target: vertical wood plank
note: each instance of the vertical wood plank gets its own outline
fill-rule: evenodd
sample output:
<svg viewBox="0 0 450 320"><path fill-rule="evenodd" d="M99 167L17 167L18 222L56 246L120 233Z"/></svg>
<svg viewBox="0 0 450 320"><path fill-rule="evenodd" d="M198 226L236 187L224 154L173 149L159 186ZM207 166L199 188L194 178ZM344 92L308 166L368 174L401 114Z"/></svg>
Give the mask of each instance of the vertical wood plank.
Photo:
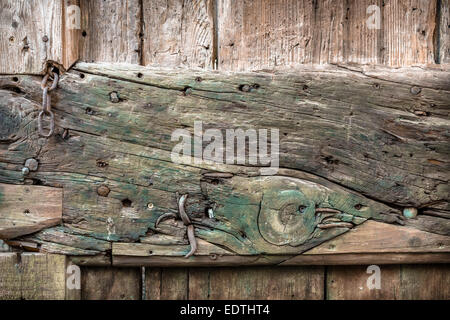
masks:
<svg viewBox="0 0 450 320"><path fill-rule="evenodd" d="M272 1L268 0L242 1L218 0L218 19L219 69L241 71L250 69L255 70L299 63L311 63L312 27L314 15L313 1L281 0Z"/></svg>
<svg viewBox="0 0 450 320"><path fill-rule="evenodd" d="M140 61L140 39L139 35L141 28L141 9L139 0L128 0L124 1L120 0L100 1L80 0L81 14L81 48L80 59L89 62L114 62L138 64Z"/></svg>
<svg viewBox="0 0 450 320"><path fill-rule="evenodd" d="M434 36L436 25L436 1L418 0L398 1L400 0L390 0L385 2L383 8L385 60L385 64L393 67L427 64L434 64Z"/></svg>
<svg viewBox="0 0 450 320"><path fill-rule="evenodd" d="M342 1L322 0L314 1L280 0L266 0L244 1L218 0L218 17L219 69L237 71L268 69L314 63L318 64L335 63L342 64L352 63L361 64L384 64L390 67L433 64L435 47L433 37L436 27L436 1L410 0L406 1L392 0L385 1L377 0L354 0ZM375 13L367 10L370 5L378 6L379 13L380 28L369 28L366 21Z"/></svg>
<svg viewBox="0 0 450 320"><path fill-rule="evenodd" d="M326 299L331 300L343 300L347 299L362 300L382 299L387 300L392 300L399 299L400 280L399 276L400 272L400 266L396 265L388 265L384 266L380 266L381 272L381 289L369 289L367 285L367 280L371 275L366 272L368 266L331 266L327 267L327 280L326 284L327 288L327 295Z"/></svg>
<svg viewBox="0 0 450 320"><path fill-rule="evenodd" d="M22 299L29 300L65 300L65 273L66 257L62 255L35 253L22 253L21 258L21 285Z"/></svg>
<svg viewBox="0 0 450 320"><path fill-rule="evenodd" d="M450 295L450 267L446 265L380 265L381 273L381 289L369 289L367 285L367 279L372 275L365 272L368 266L336 266L328 267L327 278L327 299L334 300L352 299L359 300L384 299L388 300L407 299L449 299Z"/></svg>
<svg viewBox="0 0 450 320"><path fill-rule="evenodd" d="M183 300L188 299L188 268L146 268L146 296L148 300Z"/></svg>
<svg viewBox="0 0 450 320"><path fill-rule="evenodd" d="M189 299L260 299L267 300L290 299L294 300L301 299L323 299L324 293L324 271L323 267L279 267L249 268L228 268L200 269L191 270L189 276Z"/></svg>
<svg viewBox="0 0 450 320"><path fill-rule="evenodd" d="M117 268L90 267L81 269L81 286L82 290L81 297L82 300L139 300L141 295L141 272L140 268Z"/></svg>
<svg viewBox="0 0 450 320"><path fill-rule="evenodd" d="M21 282L19 269L17 257L16 253L11 252L9 253L0 253L0 300L19 300L21 297Z"/></svg>
<svg viewBox="0 0 450 320"><path fill-rule="evenodd" d="M194 0L190 1L176 0L143 0L144 35L143 42L143 64L164 67L175 67L182 66L192 68L212 68L213 64L214 40L214 0Z"/></svg>
<svg viewBox="0 0 450 320"><path fill-rule="evenodd" d="M62 40L62 2L58 0L18 0L16 1L1 1L0 6L0 74L39 74L45 71L47 61L55 61L62 64L63 47Z"/></svg>
<svg viewBox="0 0 450 320"><path fill-rule="evenodd" d="M450 0L441 0L437 3L440 3L439 14L438 18L439 26L439 30L438 34L439 36L438 40L439 52L438 62L442 64L450 64Z"/></svg>
<svg viewBox="0 0 450 320"><path fill-rule="evenodd" d="M403 265L401 268L401 293L400 298L404 300L450 300L450 265Z"/></svg>

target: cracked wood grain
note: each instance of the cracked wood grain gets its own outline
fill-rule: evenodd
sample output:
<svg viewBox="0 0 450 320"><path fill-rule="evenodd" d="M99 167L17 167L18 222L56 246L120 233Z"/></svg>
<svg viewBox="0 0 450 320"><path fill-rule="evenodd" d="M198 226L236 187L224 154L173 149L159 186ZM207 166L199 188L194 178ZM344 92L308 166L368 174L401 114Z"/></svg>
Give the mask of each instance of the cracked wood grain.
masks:
<svg viewBox="0 0 450 320"><path fill-rule="evenodd" d="M333 67L304 70L291 74L250 73L235 74L182 71L175 73L137 66L79 63L74 70L64 74L52 97L56 119L57 134L49 139L36 139L36 113L40 101L39 79L29 76L0 78L1 95L0 182L14 184L39 184L63 188L63 226L45 230L20 240L38 243L43 251L64 253L84 259L101 255L97 263L109 261L103 258L112 252L114 265L244 265L278 264L350 230L367 219L392 224L404 224L408 227L442 235L448 235L447 218L421 214L431 212L448 212L448 111L449 87L441 71L427 87L421 87L420 94L414 94L410 88L423 85L434 72L408 69L412 77L407 80L398 75L375 69L362 71ZM276 177L259 177L258 168L250 166L197 164L184 165L171 162L170 153L174 145L169 136L175 129L182 128L192 131L194 119L202 120L207 128L280 128L280 169ZM187 253L186 225L171 218L156 226L156 222L162 214L178 212L176 193L189 195L186 205L186 212L195 228L199 252L213 246L228 253L213 252L209 255L195 255L187 259L166 254L178 246L180 255ZM20 171L24 161L31 157L39 159L39 169L24 177ZM417 219L405 220L400 212L403 207L420 208ZM160 254L138 253L146 247ZM114 255L118 246L123 246L125 254ZM305 216L304 221L295 216L298 208ZM109 189L108 193L99 192L101 186ZM285 228L277 221L289 221ZM254 89L242 91L244 84ZM321 229L324 223L335 227ZM418 116L416 109L427 114Z"/></svg>

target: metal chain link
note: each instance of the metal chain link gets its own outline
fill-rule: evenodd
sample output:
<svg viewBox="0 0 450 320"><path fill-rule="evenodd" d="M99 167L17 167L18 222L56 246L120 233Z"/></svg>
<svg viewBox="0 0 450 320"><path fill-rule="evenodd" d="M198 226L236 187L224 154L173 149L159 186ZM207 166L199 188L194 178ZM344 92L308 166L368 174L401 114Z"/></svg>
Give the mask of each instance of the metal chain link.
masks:
<svg viewBox="0 0 450 320"><path fill-rule="evenodd" d="M39 136L48 138L53 135L55 126L54 118L54 114L51 110L51 97L49 93L50 91L54 90L57 86L59 79L59 75L55 72L51 71L45 75L41 83L41 87L43 90L42 109L38 116L38 126ZM47 135L44 131L43 127L44 115L49 117L49 124L48 131ZM51 76L53 77L53 81L50 86L46 85Z"/></svg>

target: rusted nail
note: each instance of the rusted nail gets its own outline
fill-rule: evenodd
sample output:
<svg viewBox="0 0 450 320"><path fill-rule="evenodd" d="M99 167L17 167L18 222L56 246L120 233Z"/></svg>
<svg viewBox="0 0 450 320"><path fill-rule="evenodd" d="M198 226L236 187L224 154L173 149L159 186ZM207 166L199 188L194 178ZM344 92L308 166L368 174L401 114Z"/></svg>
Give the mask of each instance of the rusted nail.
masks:
<svg viewBox="0 0 450 320"><path fill-rule="evenodd" d="M110 192L110 189L105 185L100 185L97 189L97 194L103 197L107 197Z"/></svg>
<svg viewBox="0 0 450 320"><path fill-rule="evenodd" d="M48 42L48 40L49 40L47 35L45 35L42 37L42 41L44 42Z"/></svg>
<svg viewBox="0 0 450 320"><path fill-rule="evenodd" d="M413 95L417 95L417 94L421 93L421 88L416 86L412 86L414 87L411 87L410 91Z"/></svg>
<svg viewBox="0 0 450 320"><path fill-rule="evenodd" d="M407 218L408 219L416 218L418 214L418 212L417 208L411 207L407 208L404 208L403 211L403 216Z"/></svg>
<svg viewBox="0 0 450 320"><path fill-rule="evenodd" d="M110 101L114 103L118 103L120 100L118 92L114 91L109 93Z"/></svg>
<svg viewBox="0 0 450 320"><path fill-rule="evenodd" d="M25 160L25 167L26 167L31 171L36 171L38 167L38 161L33 158L32 158Z"/></svg>

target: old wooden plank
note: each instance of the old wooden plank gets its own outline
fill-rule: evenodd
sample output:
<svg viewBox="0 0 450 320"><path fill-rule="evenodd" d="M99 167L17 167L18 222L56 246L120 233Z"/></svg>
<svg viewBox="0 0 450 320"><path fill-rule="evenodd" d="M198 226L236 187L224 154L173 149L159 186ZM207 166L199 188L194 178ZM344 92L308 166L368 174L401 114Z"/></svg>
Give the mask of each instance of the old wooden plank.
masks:
<svg viewBox="0 0 450 320"><path fill-rule="evenodd" d="M449 265L409 265L405 266L401 265L394 265L380 267L380 289L374 288L370 289L367 284L368 278L374 274L367 272L367 266L335 266L327 268L327 299L333 300L352 299L362 300L373 299L398 300L409 299L440 299L445 300L449 298L450 294L449 286L450 282L449 271Z"/></svg>
<svg viewBox="0 0 450 320"><path fill-rule="evenodd" d="M392 0L384 2L383 11L384 36L385 59L386 64L392 66L403 66L421 64L434 64L434 36L436 27L436 1L424 1L416 0L400 1Z"/></svg>
<svg viewBox="0 0 450 320"><path fill-rule="evenodd" d="M400 299L407 300L450 300L450 267L448 263L447 265L425 265L417 266L411 265L401 266L401 284Z"/></svg>
<svg viewBox="0 0 450 320"><path fill-rule="evenodd" d="M81 271L80 267L74 264L72 260L66 257L65 276L65 300L81 300Z"/></svg>
<svg viewBox="0 0 450 320"><path fill-rule="evenodd" d="M111 257L108 256L104 253L100 254L98 254L94 256L69 256L69 258L73 264L80 266L89 267L102 267L109 266L112 264Z"/></svg>
<svg viewBox="0 0 450 320"><path fill-rule="evenodd" d="M34 253L21 253L21 285L22 299L29 300L65 300L66 276L66 260L65 256L61 255Z"/></svg>
<svg viewBox="0 0 450 320"><path fill-rule="evenodd" d="M374 254L368 253L360 253L358 254L334 254L312 255L301 254L291 258L286 259L278 264L281 266L318 265L360 265L375 264L379 265L400 264L416 264L439 263L446 264L450 263L450 253L378 253Z"/></svg>
<svg viewBox="0 0 450 320"><path fill-rule="evenodd" d="M116 268L94 267L82 267L81 272L81 299L86 300L139 300L141 295L141 273L139 268Z"/></svg>
<svg viewBox="0 0 450 320"><path fill-rule="evenodd" d="M33 74L38 74L45 71L48 60L57 61L62 61L62 39L61 35L62 27L61 15L62 11L62 2L50 0L23 0L19 1L2 1L1 6L1 16L0 18L2 31L0 35L0 73L7 74L18 74L22 73Z"/></svg>
<svg viewBox="0 0 450 320"><path fill-rule="evenodd" d="M173 67L206 68L210 69L213 67L214 51L214 1L210 0L195 0L191 1L173 0L143 0L143 7L144 30L143 41L143 65L156 65L160 67Z"/></svg>
<svg viewBox="0 0 450 320"><path fill-rule="evenodd" d="M206 267L210 266L225 267L254 266L269 266L276 265L291 258L291 256L285 255L268 255L246 256L236 255L232 256L228 255L220 256L193 256L188 259L183 257L165 256L142 257L140 256L113 256L113 266L122 267L138 266L155 267Z"/></svg>
<svg viewBox="0 0 450 320"><path fill-rule="evenodd" d="M439 35L438 40L438 62L444 64L449 64L450 62L450 2L447 0L442 0L437 3L440 3L440 7L438 9L438 15L439 21L437 22L439 30L438 35Z"/></svg>
<svg viewBox="0 0 450 320"><path fill-rule="evenodd" d="M293 74L236 74L180 71L175 74L133 65L83 64L65 74L54 94L57 134L41 145L36 137L34 114L40 97L39 79L27 76L1 79L5 99L0 101L0 110L5 114L0 153L0 178L2 182L43 184L64 187L64 242L53 237L41 240L41 245L50 246L50 242L83 250L96 250L93 242L76 239L84 237L116 242L137 242L157 234L171 235L173 239L185 238L186 230L180 219L155 227L155 221L164 213L178 211L176 193L189 194L186 206L187 213L193 220L198 238L246 257L217 257L217 264L279 263L284 260L258 259L260 254L296 255L340 234L367 219L390 223L402 223L400 206L414 206L425 212L435 208L448 212L448 145L446 135L448 128L448 85L443 76L419 92L396 76L392 81L388 73L376 78L360 72L337 67L322 67ZM175 144L169 137L175 129L185 129L192 135L194 120L203 120L206 128L280 128L280 166L288 169L280 169L277 176L260 177L259 167L208 163L184 165L172 162L170 153ZM335 218L346 223L334 229L318 230L319 220L311 219L305 226L298 218L288 232L282 232L276 218L290 200L312 217L317 206L341 211ZM145 260L144 265L176 264L207 265L212 257L142 257L118 256L113 263L124 266ZM25 177L20 172L23 161L30 157L38 157L40 169ZM430 233L436 225L417 219ZM416 108L429 112L429 116L420 116L410 111ZM63 129L68 129L68 135L62 138ZM303 202L302 193L306 195L307 205ZM209 217L209 209L213 209L213 218ZM260 210L264 217L258 218Z"/></svg>
<svg viewBox="0 0 450 320"><path fill-rule="evenodd" d="M188 268L146 268L145 278L146 296L146 300L185 300L189 298L188 293L189 287Z"/></svg>
<svg viewBox="0 0 450 320"><path fill-rule="evenodd" d="M80 59L84 61L97 61L139 63L141 47L140 42L141 23L140 21L141 13L140 0L130 0L122 1L118 0L110 1L98 1L80 0L81 18Z"/></svg>
<svg viewBox="0 0 450 320"><path fill-rule="evenodd" d="M175 244L161 245L138 243L113 243L112 250L113 256L138 256L142 257L159 256L185 256L190 250L190 245L179 245ZM206 256L229 255L233 253L229 251L210 243L199 238L197 241L198 248L194 255L197 256Z"/></svg>
<svg viewBox="0 0 450 320"><path fill-rule="evenodd" d="M63 0L62 20L63 26L62 36L63 50L62 63L67 71L79 58L80 50L81 24L81 17L80 0Z"/></svg>
<svg viewBox="0 0 450 320"><path fill-rule="evenodd" d="M283 268L259 267L247 268L218 268L212 269L202 268L190 269L189 276L189 299L194 300L250 299L265 300L322 300L324 297L324 267L287 267Z"/></svg>
<svg viewBox="0 0 450 320"><path fill-rule="evenodd" d="M0 300L20 300L21 296L21 277L17 257L17 253L11 252L0 252Z"/></svg>
<svg viewBox="0 0 450 320"><path fill-rule="evenodd" d="M35 232L61 223L62 217L62 189L39 186L28 186L0 184L0 237L4 239L8 239Z"/></svg>
<svg viewBox="0 0 450 320"><path fill-rule="evenodd" d="M359 0L343 1L320 0L318 1L276 0L239 1L222 0L218 1L219 67L225 70L256 70L277 68L307 63L332 63L383 64L391 66L406 66L428 64L434 64L434 46L433 37L435 30L436 2L415 0L403 1L394 0L386 1Z"/></svg>
<svg viewBox="0 0 450 320"><path fill-rule="evenodd" d="M403 253L445 252L450 253L450 237L443 236L417 230L412 228L390 225L373 221L367 221L361 225L341 236L326 242L304 253L305 254L333 254L356 253Z"/></svg>
<svg viewBox="0 0 450 320"><path fill-rule="evenodd" d="M78 4L76 0L23 0L19 1L2 1L0 17L1 24L0 45L0 74L41 74L46 71L48 62L66 70L78 59L78 36L80 32L72 20L78 18L77 11L69 6Z"/></svg>

